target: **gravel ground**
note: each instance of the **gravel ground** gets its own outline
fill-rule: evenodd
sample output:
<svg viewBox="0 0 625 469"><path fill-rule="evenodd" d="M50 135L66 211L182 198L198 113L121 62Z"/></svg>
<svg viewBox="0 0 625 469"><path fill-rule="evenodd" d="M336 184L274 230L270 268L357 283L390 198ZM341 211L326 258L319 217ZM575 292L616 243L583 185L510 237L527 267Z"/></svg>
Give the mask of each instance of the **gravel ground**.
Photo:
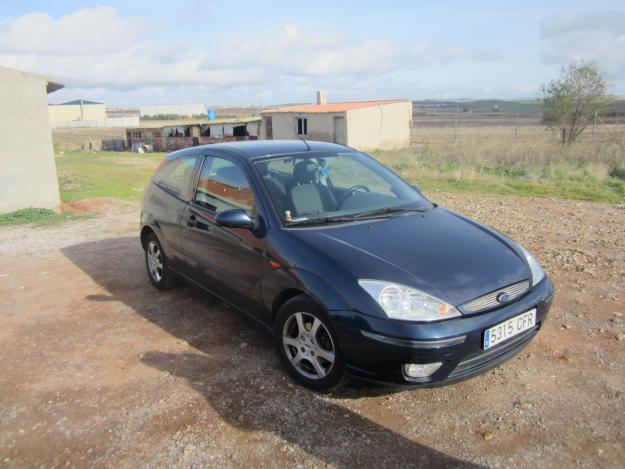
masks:
<svg viewBox="0 0 625 469"><path fill-rule="evenodd" d="M431 194L434 201L485 222L521 242L539 258L556 284L557 294L549 319L535 340L515 358L482 376L444 388L400 390L354 383L330 395L318 395L292 384L281 368L267 333L247 318L188 286L164 294L150 287L137 238L138 206L103 199L74 204L74 211L103 210L99 217L51 228L2 227L0 235L0 467L113 466L315 467L482 466L506 467L625 466L625 206L532 199Z"/></svg>

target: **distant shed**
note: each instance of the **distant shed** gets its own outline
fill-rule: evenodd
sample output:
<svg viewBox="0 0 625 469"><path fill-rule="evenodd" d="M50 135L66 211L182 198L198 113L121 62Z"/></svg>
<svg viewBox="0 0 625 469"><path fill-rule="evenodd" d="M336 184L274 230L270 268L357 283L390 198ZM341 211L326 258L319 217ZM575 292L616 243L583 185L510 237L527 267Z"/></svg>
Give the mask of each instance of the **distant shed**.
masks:
<svg viewBox="0 0 625 469"><path fill-rule="evenodd" d="M220 119L211 120L155 121L143 121L140 128L127 128L128 148L132 149L142 145L152 145L154 151L172 151L184 148L206 144L234 141L255 140L259 139L261 118L256 116L246 118Z"/></svg>
<svg viewBox="0 0 625 469"><path fill-rule="evenodd" d="M52 104L48 107L51 123L75 121L94 121L106 119L106 109L103 103L83 99L79 99L58 104Z"/></svg>
<svg viewBox="0 0 625 469"><path fill-rule="evenodd" d="M8 212L28 207L45 208L56 208L60 203L56 171L48 112L47 94L60 89L64 86L53 82L42 76L0 66L0 128L2 128L2 148L0 152L0 212Z"/></svg>
<svg viewBox="0 0 625 469"><path fill-rule="evenodd" d="M262 137L266 139L295 139L303 137L309 139L337 143L364 150L381 149L395 149L409 146L410 141L412 114L412 102L407 100L366 101L358 102L326 103L323 92L317 92L317 104L297 105L262 111Z"/></svg>

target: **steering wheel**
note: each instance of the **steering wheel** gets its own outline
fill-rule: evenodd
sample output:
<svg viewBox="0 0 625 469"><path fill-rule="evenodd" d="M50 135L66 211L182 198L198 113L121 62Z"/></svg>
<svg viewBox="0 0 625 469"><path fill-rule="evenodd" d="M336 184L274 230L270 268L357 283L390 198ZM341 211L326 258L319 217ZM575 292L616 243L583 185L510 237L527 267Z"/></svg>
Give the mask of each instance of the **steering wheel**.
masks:
<svg viewBox="0 0 625 469"><path fill-rule="evenodd" d="M344 202L353 194L357 191L359 190L363 190L366 192L370 192L370 189L365 185L359 184L351 187L345 192L337 202L337 207L341 207Z"/></svg>

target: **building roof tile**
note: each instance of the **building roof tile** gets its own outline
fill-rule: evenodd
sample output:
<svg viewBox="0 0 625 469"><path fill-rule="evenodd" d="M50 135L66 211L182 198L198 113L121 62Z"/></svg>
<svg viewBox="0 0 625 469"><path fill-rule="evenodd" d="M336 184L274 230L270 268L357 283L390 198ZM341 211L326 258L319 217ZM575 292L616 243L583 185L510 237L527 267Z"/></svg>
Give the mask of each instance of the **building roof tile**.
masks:
<svg viewBox="0 0 625 469"><path fill-rule="evenodd" d="M348 111L361 108L372 107L402 102L406 102L408 100L380 100L376 101L347 102L339 103L313 104L290 106L266 110L262 112L263 114L282 113L335 113Z"/></svg>

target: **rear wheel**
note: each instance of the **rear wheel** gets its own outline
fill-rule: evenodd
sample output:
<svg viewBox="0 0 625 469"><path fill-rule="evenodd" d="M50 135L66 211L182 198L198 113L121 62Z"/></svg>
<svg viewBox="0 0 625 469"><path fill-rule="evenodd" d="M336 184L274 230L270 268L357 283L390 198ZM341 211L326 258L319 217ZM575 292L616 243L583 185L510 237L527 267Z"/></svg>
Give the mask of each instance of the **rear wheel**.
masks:
<svg viewBox="0 0 625 469"><path fill-rule="evenodd" d="M339 387L346 382L346 372L336 335L329 317L316 303L306 296L300 295L286 302L280 310L277 316L275 326L275 339L277 351L288 371L295 381L311 389L319 391L330 391Z"/></svg>
<svg viewBox="0 0 625 469"><path fill-rule="evenodd" d="M175 281L174 274L168 268L167 260L161 245L155 234L151 233L147 237L145 245L145 256L148 275L153 285L157 288L163 290L167 290L173 288L175 285Z"/></svg>

